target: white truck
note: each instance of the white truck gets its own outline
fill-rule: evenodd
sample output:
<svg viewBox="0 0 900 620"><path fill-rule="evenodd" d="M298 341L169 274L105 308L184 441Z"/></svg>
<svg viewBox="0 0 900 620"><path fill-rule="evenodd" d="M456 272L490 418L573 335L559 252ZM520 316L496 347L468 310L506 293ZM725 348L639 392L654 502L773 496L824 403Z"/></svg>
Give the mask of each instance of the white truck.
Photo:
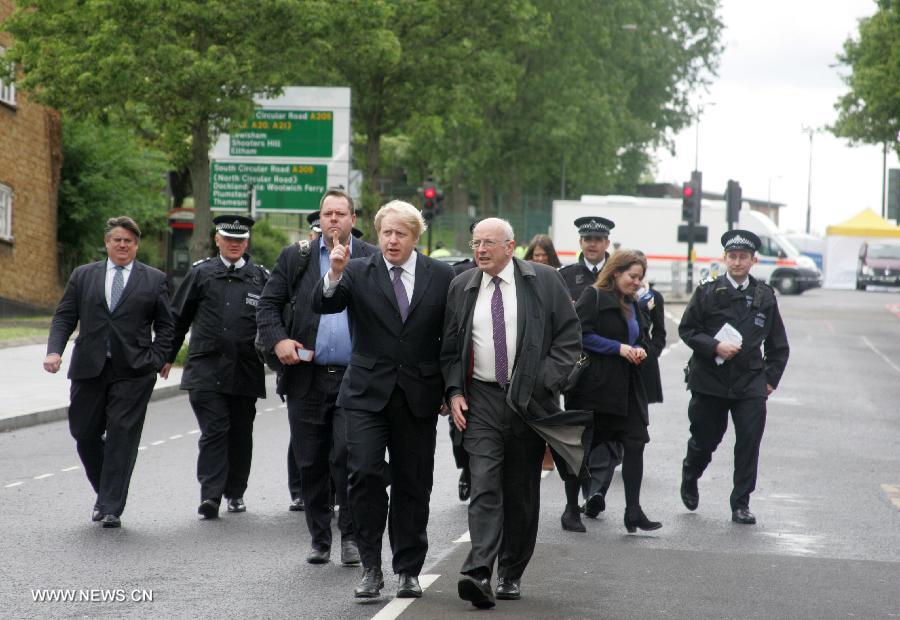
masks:
<svg viewBox="0 0 900 620"><path fill-rule="evenodd" d="M687 244L677 241L678 226L682 224L682 202L680 198L658 198L584 195L580 201L555 200L552 209L551 237L561 262L567 264L575 262L580 251L578 232L573 223L576 218L588 215L602 216L616 223L609 237L614 245L643 251L648 259L647 279L663 290L685 286L687 264ZM738 228L749 230L761 237L762 245L758 253L758 263L751 272L757 278L770 284L783 294L798 294L806 290L821 286L822 275L812 259L799 253L792 243L780 232L774 222L764 214L750 210L746 205L741 209ZM727 229L724 201L702 200L700 224L708 227L707 243L694 243L694 285L707 277L715 277L724 273L723 253L719 238Z"/></svg>

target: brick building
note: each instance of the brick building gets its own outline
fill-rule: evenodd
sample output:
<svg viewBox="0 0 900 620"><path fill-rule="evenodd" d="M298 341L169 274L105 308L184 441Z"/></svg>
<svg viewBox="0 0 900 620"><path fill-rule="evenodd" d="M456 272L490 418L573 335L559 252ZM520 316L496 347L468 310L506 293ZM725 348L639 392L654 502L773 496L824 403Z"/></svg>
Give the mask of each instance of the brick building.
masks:
<svg viewBox="0 0 900 620"><path fill-rule="evenodd" d="M61 162L61 135L59 114L30 101L26 95L0 80L0 316L54 308L61 295L57 240L57 201ZM0 23L12 13L14 3L10 0L0 0ZM11 42L8 33L0 32L0 55Z"/></svg>

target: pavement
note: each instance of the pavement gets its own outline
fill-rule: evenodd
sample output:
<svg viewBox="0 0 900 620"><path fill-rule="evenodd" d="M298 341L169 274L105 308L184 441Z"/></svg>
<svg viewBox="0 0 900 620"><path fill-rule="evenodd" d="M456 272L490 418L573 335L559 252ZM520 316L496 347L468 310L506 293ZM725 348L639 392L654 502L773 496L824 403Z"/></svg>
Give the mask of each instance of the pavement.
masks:
<svg viewBox="0 0 900 620"><path fill-rule="evenodd" d="M68 411L70 382L67 378L68 366L74 344L70 342L64 355L60 371L55 374L44 372L42 365L46 352L46 339L40 343L0 348L0 392L0 432L8 431L45 423L66 419ZM182 369L173 367L167 380L158 377L153 391L152 400L178 395Z"/></svg>

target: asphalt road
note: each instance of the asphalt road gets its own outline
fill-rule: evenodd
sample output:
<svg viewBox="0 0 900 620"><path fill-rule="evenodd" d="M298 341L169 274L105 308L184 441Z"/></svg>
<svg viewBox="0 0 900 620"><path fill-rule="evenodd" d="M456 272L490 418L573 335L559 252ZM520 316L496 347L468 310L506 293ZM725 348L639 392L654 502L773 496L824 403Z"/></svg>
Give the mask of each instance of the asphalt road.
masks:
<svg viewBox="0 0 900 620"><path fill-rule="evenodd" d="M607 512L587 522L587 534L564 533L558 524L565 497L555 472L544 479L538 548L523 581L523 600L498 603L491 617L540 618L775 618L900 617L900 293L815 290L798 297L779 297L793 350L781 388L771 397L757 490L751 499L758 526L732 525L728 506L733 438L730 430L700 484L700 509L690 514L678 498L679 467L687 437L686 394L681 377L688 350L675 339L675 324L670 323L670 348L661 362L666 403L651 407L651 442L646 449L642 503L647 514L665 527L648 535L627 535L622 522L624 499L618 475L609 494ZM151 403L122 530L104 530L89 521L93 498L64 421L0 435L0 612L3 617L239 617L352 618L390 617L427 618L468 617L477 611L456 597L457 573L468 548L465 505L456 500L456 478L444 419L439 420L434 492L432 496L426 595L403 610L391 578L381 601L363 606L351 600L358 570L305 564L308 537L301 513L289 513L284 462L289 430L284 409L275 397L259 403L247 513L207 522L197 521L198 486L194 477L197 426L185 397ZM34 589L112 590L127 598L152 591L152 601L80 602L34 602ZM676 320L682 307L667 308Z"/></svg>

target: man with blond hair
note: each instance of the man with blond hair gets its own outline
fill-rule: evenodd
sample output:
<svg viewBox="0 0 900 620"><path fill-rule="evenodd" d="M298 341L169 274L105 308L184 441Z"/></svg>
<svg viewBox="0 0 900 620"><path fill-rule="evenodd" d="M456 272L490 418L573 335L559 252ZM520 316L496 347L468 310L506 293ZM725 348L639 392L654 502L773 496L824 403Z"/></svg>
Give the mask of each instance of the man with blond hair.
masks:
<svg viewBox="0 0 900 620"><path fill-rule="evenodd" d="M399 575L398 598L418 598L423 594L418 579L428 547L426 532L433 473L437 418L443 398L443 382L439 358L447 292L454 273L450 266L417 252L415 247L426 226L420 212L408 203L393 200L378 211L373 222L381 251L368 257L350 260L349 246L336 239L330 255L330 267L313 296L313 310L325 314L348 311L352 348L349 365L343 378L336 405L346 410L348 447L349 496L364 574L354 593L357 599L377 598L384 585L381 561L382 536L388 519L394 572ZM389 452L392 476L390 506L384 484L384 450Z"/></svg>

